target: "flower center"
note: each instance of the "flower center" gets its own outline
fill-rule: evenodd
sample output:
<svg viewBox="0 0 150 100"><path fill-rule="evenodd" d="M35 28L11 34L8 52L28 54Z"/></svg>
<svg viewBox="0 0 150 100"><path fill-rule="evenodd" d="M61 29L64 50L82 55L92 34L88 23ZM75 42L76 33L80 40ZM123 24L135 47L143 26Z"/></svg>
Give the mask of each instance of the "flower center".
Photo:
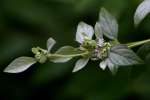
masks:
<svg viewBox="0 0 150 100"><path fill-rule="evenodd" d="M91 60L100 60L98 59L102 60L108 57L109 51L111 47L111 44L108 42L104 42L103 46L101 48L98 44L97 47L92 51Z"/></svg>
<svg viewBox="0 0 150 100"><path fill-rule="evenodd" d="M36 48L32 48L33 55L34 53L35 55L35 59L40 63L45 63L47 59L47 51L42 49L38 47Z"/></svg>

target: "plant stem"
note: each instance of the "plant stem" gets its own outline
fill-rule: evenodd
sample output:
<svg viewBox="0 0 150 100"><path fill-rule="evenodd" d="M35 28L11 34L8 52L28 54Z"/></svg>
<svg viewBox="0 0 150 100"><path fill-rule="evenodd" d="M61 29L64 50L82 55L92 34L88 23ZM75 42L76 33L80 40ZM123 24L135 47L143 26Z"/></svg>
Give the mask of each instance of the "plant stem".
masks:
<svg viewBox="0 0 150 100"><path fill-rule="evenodd" d="M65 57L63 58L75 57L87 55L90 53L87 51L85 51L85 52L77 54L69 54L71 55L67 54L69 55L57 54L49 54L48 57Z"/></svg>
<svg viewBox="0 0 150 100"><path fill-rule="evenodd" d="M150 39L148 39L146 40L140 41L128 43L126 45L130 48L136 47L146 43L150 42Z"/></svg>

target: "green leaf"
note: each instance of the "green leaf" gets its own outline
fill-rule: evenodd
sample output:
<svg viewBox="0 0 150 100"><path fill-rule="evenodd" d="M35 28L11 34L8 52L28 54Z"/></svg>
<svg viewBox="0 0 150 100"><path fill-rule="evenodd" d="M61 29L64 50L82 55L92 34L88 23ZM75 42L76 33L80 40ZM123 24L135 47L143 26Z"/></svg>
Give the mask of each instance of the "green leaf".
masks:
<svg viewBox="0 0 150 100"><path fill-rule="evenodd" d="M150 13L150 0L144 0L138 7L135 13L134 18L134 22L135 26L139 25L142 20Z"/></svg>
<svg viewBox="0 0 150 100"><path fill-rule="evenodd" d="M11 73L18 73L22 72L26 70L32 65L36 63L36 60L34 58L30 57L20 57L16 59L14 61L8 65L4 71L4 72Z"/></svg>
<svg viewBox="0 0 150 100"><path fill-rule="evenodd" d="M73 58L71 57L59 57L55 56L55 57L50 58L50 62L51 61L55 63L62 63L67 62Z"/></svg>
<svg viewBox="0 0 150 100"><path fill-rule="evenodd" d="M68 55L72 56L70 55L74 56L72 55L76 56L74 55L79 55L85 52L71 46L65 46L63 47L62 47L54 53L57 54L66 55L70 56Z"/></svg>
<svg viewBox="0 0 150 100"><path fill-rule="evenodd" d="M94 34L94 30L92 26L87 24L83 22L80 22L78 25L76 35L76 41L80 43L83 43L85 38L92 39L92 38Z"/></svg>
<svg viewBox="0 0 150 100"><path fill-rule="evenodd" d="M81 56L79 55L83 56L81 55L85 53L84 52L71 46L63 46L65 47L61 47L58 51L56 51L54 55L50 57L50 59L51 61L56 63L60 62L60 63L69 61L70 60L74 57L77 56Z"/></svg>
<svg viewBox="0 0 150 100"><path fill-rule="evenodd" d="M117 39L118 35L117 32L118 34L118 24L115 18L114 19L114 15L113 17L105 8L102 8L99 15L99 21L101 28L103 34L108 38L113 40Z"/></svg>
<svg viewBox="0 0 150 100"><path fill-rule="evenodd" d="M86 66L89 60L89 58L82 58L77 61L73 70L73 72L76 72L80 70Z"/></svg>
<svg viewBox="0 0 150 100"><path fill-rule="evenodd" d="M150 53L150 42L148 43L147 43L142 46L141 46L137 52L137 53L142 59L146 59L147 57Z"/></svg>
<svg viewBox="0 0 150 100"><path fill-rule="evenodd" d="M52 48L56 43L56 41L52 38L50 37L47 41L47 48L49 52L50 52L50 51Z"/></svg>
<svg viewBox="0 0 150 100"><path fill-rule="evenodd" d="M109 59L116 65L121 66L125 66L139 64L144 62L130 49L125 45L119 44L117 45L115 45L115 46L111 48L109 56Z"/></svg>

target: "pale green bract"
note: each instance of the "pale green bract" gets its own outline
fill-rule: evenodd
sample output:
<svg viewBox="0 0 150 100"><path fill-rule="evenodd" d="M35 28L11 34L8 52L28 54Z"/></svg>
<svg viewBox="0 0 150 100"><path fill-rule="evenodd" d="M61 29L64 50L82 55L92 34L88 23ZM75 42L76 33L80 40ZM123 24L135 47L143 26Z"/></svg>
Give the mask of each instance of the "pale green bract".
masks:
<svg viewBox="0 0 150 100"><path fill-rule="evenodd" d="M26 70L38 61L35 60L35 58L29 57L20 57L16 59L5 68L7 69L4 69L4 72L11 73L18 73L22 72Z"/></svg>
<svg viewBox="0 0 150 100"><path fill-rule="evenodd" d="M134 22L135 26L139 25L142 20L150 13L150 0L144 0L138 7L135 13L134 18Z"/></svg>

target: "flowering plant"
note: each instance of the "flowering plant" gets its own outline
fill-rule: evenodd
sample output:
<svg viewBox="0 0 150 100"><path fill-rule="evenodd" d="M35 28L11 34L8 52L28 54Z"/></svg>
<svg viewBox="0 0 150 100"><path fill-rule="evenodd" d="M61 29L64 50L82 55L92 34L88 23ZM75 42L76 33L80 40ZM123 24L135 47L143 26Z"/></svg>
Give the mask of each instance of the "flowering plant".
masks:
<svg viewBox="0 0 150 100"><path fill-rule="evenodd" d="M105 8L101 8L99 15L99 18L94 27L94 28L90 25L89 25L84 22L80 22L77 27L76 37L76 41L79 43L79 47L75 48L71 46L66 46L62 47L55 52L53 54L51 51L52 47L56 44L56 42L53 38L49 38L47 41L47 50L37 47L32 48L32 51L35 56L33 57L20 57L16 59L11 63L8 66L4 71L4 72L13 73L19 73L24 71L37 62L42 63L44 63L49 60L50 61L56 63L63 63L68 61L74 58L75 57L80 57L78 61L76 63L74 69L73 67L73 72L76 72L80 70L86 66L89 60L96 61L100 61L99 67L103 69L104 70L107 66L113 74L116 73L117 70L119 66L126 66L138 64L142 64L144 62L130 49L133 47L144 44L145 43L150 42L150 39L126 44L121 44L118 40L118 24L116 20ZM137 26L144 18L150 11L150 5L148 5L147 6L147 2L150 4L150 0L145 0L145 1L141 3L136 12L134 18L135 25Z"/></svg>

